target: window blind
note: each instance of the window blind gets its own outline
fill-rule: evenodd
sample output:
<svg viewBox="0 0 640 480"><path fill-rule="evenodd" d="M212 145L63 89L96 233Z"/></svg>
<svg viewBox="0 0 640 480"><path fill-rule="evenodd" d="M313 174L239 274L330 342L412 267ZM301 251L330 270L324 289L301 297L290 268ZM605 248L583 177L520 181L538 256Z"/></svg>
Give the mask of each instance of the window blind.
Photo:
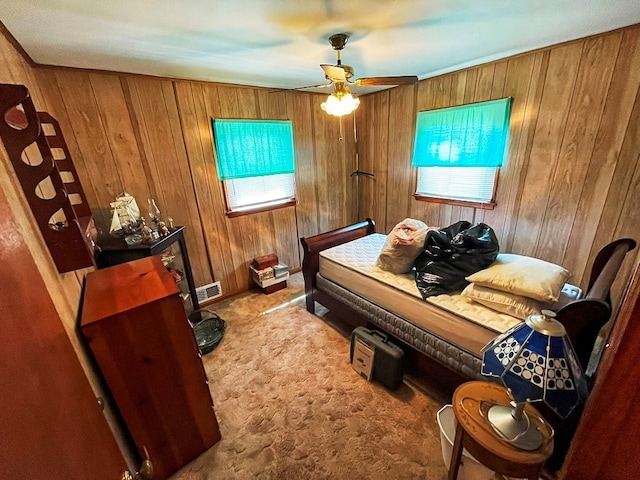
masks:
<svg viewBox="0 0 640 480"><path fill-rule="evenodd" d="M412 165L419 167L501 167L503 160L507 139L511 99L503 99L443 109L419 112L417 117L416 132Z"/></svg>
<svg viewBox="0 0 640 480"><path fill-rule="evenodd" d="M225 186L227 194L228 205L231 210L240 210L257 206L266 206L291 200L295 198L295 174L277 174L256 177L231 179L225 182Z"/></svg>
<svg viewBox="0 0 640 480"><path fill-rule="evenodd" d="M431 197L483 203L487 203L493 200L493 191L498 167L420 167L418 171L416 193Z"/></svg>
<svg viewBox="0 0 640 480"><path fill-rule="evenodd" d="M225 180L290 173L294 173L294 153L292 127L291 121L263 120L248 120L214 119L213 124L214 135L218 162L218 168L220 179Z"/></svg>

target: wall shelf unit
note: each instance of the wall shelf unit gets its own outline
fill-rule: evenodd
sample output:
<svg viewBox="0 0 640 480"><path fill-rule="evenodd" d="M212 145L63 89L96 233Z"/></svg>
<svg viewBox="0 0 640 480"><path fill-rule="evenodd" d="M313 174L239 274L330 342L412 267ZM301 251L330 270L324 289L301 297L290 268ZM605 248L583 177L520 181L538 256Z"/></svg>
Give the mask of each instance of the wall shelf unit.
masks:
<svg viewBox="0 0 640 480"><path fill-rule="evenodd" d="M96 230L89 206L58 123L49 113L36 111L28 90L24 85L0 84L0 136L38 226L58 271L62 273L94 266L94 245Z"/></svg>

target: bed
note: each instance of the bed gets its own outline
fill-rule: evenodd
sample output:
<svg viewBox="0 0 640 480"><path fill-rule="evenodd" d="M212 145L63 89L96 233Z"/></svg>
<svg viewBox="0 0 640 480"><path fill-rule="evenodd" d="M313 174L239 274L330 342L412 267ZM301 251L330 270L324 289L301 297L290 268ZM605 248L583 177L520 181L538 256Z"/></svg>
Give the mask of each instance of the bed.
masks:
<svg viewBox="0 0 640 480"><path fill-rule="evenodd" d="M375 233L375 223L370 219L328 232L300 239L304 250L303 269L307 310L314 314L316 301L355 326L361 325L374 326L388 333L406 347L440 363L467 379L481 379L481 348L493 338L521 320L475 303L458 294L442 295L423 300L415 285L413 274L393 274L379 269L374 263L387 235ZM582 365L586 369L598 333L611 315L609 290L626 252L635 247L635 241L623 238L604 247L595 259L588 287L584 296L580 289L568 284L563 288L561 297L554 307L558 320L564 324Z"/></svg>

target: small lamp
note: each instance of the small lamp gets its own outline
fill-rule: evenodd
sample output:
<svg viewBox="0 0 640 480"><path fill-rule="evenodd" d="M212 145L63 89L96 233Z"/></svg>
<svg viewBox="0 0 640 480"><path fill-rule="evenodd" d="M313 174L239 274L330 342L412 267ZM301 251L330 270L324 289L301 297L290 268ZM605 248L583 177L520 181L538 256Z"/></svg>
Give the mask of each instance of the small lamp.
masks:
<svg viewBox="0 0 640 480"><path fill-rule="evenodd" d="M516 406L494 405L488 411L488 419L494 430L503 440L523 450L535 450L542 444L543 436L530 421L523 409L527 402L543 401L562 418L566 418L587 394L586 382L574 351L566 335L566 331L563 325L555 319L555 312L548 310L542 310L541 315L531 315L522 323L495 338L482 349L483 359L481 374L489 376L499 377L508 390Z"/></svg>
<svg viewBox="0 0 640 480"><path fill-rule="evenodd" d="M329 114L339 117L349 114L356 110L360 103L359 99L353 97L344 82L335 82L335 88L333 93L327 97L327 100L320 105L322 109Z"/></svg>

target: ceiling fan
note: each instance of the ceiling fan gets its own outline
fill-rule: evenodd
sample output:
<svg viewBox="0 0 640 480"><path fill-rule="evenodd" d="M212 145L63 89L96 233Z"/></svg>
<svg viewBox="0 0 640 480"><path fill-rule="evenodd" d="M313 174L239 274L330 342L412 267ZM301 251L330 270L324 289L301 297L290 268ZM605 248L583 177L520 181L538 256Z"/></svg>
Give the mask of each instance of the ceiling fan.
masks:
<svg viewBox="0 0 640 480"><path fill-rule="evenodd" d="M350 35L346 33L338 33L329 37L329 42L337 54L337 61L335 65L321 64L320 66L325 73L326 78L333 83L340 82L348 82L349 85L362 86L391 86L413 84L418 81L418 76L397 76L377 77L361 78L351 81L351 79L354 75L354 68L341 62L341 52L347 44Z"/></svg>
<svg viewBox="0 0 640 480"><path fill-rule="evenodd" d="M353 112L359 105L359 99L352 96L349 89L350 86L365 87L410 85L418 82L418 76L394 76L359 78L352 81L354 70L350 65L343 64L341 58L341 52L346 45L350 35L346 33L338 33L329 37L329 42L337 54L337 60L335 65L325 64L320 65L330 83L307 88L325 88L333 86L334 91L321 106L327 113L337 116L342 116Z"/></svg>

